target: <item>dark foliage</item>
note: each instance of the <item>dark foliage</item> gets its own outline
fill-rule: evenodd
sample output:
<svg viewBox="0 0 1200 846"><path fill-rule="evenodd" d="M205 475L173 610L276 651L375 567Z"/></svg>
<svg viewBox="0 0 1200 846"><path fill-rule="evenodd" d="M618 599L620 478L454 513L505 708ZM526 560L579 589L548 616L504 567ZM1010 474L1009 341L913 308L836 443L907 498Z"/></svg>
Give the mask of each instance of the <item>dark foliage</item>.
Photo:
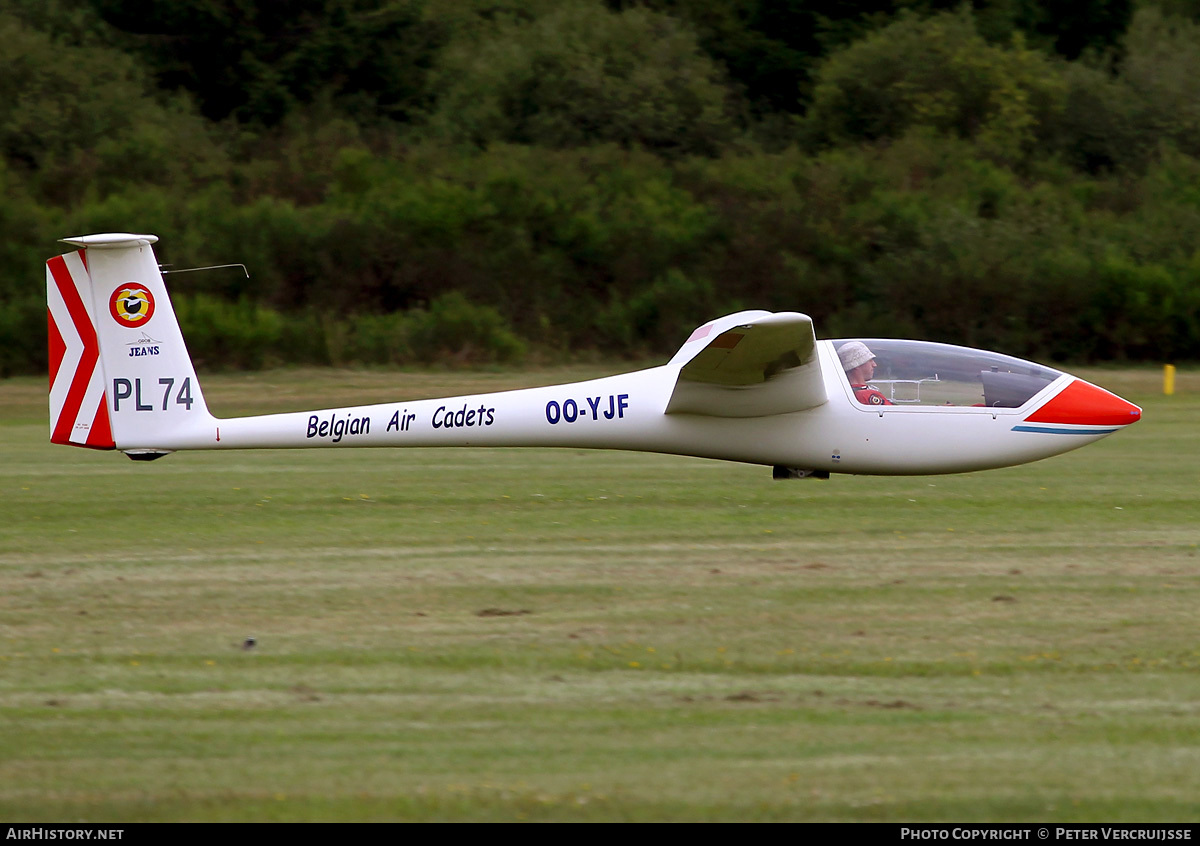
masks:
<svg viewBox="0 0 1200 846"><path fill-rule="evenodd" d="M529 350L548 356L578 349L632 355L667 354L701 321L743 307L812 313L822 335L919 336L1055 361L1200 359L1200 27L1192 0L1140 4L1108 0L1067 5L1026 0L815 3L754 0L186 0L166 4L137 0L0 0L0 190L0 376L46 367L43 262L63 236L98 231L150 231L162 237L159 259L180 266L245 261L253 278L215 272L169 278L193 350L210 365L513 361Z"/></svg>

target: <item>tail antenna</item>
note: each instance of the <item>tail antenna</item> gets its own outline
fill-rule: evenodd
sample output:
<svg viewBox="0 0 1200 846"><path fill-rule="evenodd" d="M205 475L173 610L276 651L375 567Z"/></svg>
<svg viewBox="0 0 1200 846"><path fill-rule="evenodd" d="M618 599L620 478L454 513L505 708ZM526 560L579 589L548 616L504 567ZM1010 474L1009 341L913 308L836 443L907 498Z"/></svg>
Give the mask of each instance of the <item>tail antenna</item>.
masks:
<svg viewBox="0 0 1200 846"><path fill-rule="evenodd" d="M242 269L246 279L250 279L250 275L245 265L240 263L234 263L232 264L225 264L192 268L174 269L166 269L173 266L169 264L159 264L160 271L163 275L174 273L185 273L237 267Z"/></svg>

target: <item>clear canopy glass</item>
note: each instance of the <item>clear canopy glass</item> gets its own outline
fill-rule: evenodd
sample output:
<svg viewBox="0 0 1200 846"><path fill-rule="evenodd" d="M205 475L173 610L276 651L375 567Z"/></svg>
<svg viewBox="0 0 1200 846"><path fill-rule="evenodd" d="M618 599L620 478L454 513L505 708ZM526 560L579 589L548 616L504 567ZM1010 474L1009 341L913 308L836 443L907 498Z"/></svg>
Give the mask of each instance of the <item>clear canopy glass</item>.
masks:
<svg viewBox="0 0 1200 846"><path fill-rule="evenodd" d="M859 402L883 406L947 406L1009 408L1018 408L1062 374L1054 369L993 352L923 341L876 339L840 339L832 342Z"/></svg>

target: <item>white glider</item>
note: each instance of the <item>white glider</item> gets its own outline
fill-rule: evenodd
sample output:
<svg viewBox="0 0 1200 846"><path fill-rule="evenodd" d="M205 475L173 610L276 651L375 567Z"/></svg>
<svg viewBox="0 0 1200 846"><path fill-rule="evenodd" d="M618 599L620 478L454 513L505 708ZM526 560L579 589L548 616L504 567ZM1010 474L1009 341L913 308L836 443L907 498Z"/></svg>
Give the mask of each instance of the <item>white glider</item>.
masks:
<svg viewBox="0 0 1200 846"><path fill-rule="evenodd" d="M747 310L716 319L696 329L667 365L579 383L476 395L223 419L209 413L153 251L157 236L111 233L63 239L80 249L47 261L50 350L50 424L53 443L122 451L134 459L151 459L179 450L267 448L478 446L625 449L772 465L776 478L826 477L831 473L901 475L953 473L1014 465L1051 456L1091 443L1140 419L1141 409L1110 392L1057 370L995 353L929 342L877 339L817 340L808 315Z"/></svg>

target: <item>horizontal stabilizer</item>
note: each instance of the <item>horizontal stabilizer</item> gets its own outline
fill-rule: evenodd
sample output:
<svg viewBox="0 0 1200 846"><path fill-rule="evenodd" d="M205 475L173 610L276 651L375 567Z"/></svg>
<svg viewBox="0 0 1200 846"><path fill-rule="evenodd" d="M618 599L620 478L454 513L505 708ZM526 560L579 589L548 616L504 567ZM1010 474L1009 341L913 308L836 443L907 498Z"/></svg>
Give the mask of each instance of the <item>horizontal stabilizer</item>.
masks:
<svg viewBox="0 0 1200 846"><path fill-rule="evenodd" d="M721 319L698 329L676 357L678 362L692 344L698 347L682 365L666 413L688 413L722 417L754 417L797 412L820 405L827 399L816 351L816 340L811 317L798 313L746 312ZM694 343L704 337L712 338L702 346Z"/></svg>

